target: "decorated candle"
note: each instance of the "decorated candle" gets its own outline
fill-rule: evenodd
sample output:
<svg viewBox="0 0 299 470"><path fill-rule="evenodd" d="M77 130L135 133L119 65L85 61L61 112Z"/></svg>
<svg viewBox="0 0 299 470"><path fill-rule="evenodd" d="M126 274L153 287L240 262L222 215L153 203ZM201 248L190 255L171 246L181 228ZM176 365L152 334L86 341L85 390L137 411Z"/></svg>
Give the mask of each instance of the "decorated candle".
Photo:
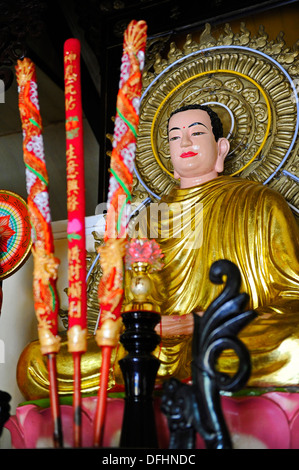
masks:
<svg viewBox="0 0 299 470"><path fill-rule="evenodd" d="M64 67L66 130L66 154L67 176L67 199L68 221L67 235L68 239L68 283L69 312L68 347L70 352L82 352L86 350L87 318L86 271L85 224L85 198L84 165L83 130L80 65L80 42L76 39L68 39L64 45Z"/></svg>
<svg viewBox="0 0 299 470"><path fill-rule="evenodd" d="M113 146L111 158L109 187L107 205L107 220L105 238L126 237L126 228L128 220L128 214L127 207L131 200L136 143L137 134L139 119L139 105L142 87L142 71L144 64L147 24L143 21L136 22L134 19L128 26L124 34L123 53L121 63L119 88L116 105L116 113L113 140Z"/></svg>
<svg viewBox="0 0 299 470"><path fill-rule="evenodd" d="M26 184L28 197L27 201L29 218L32 228L32 251L34 259L33 288L35 310L38 321L38 331L42 354L58 353L60 345L60 338L58 334L58 298L56 289L57 273L59 261L54 255L54 248L49 200L48 184L49 184L43 145L42 128L42 122L40 114L35 66L30 59L26 58L17 62L16 70L19 95L19 107L23 132L23 153L26 175Z"/></svg>
<svg viewBox="0 0 299 470"><path fill-rule="evenodd" d="M99 299L101 311L99 327L95 337L99 346L107 345L112 346L118 342L118 326L120 318L123 294L123 261L126 243L128 216L128 208L131 198L133 182L133 173L138 125L139 121L139 105L142 87L142 71L144 64L147 24L143 21L136 22L134 19L128 26L124 34L123 51L120 74L120 80L116 106L116 112L110 170L109 189L108 193L106 226L104 239L105 245L99 248L103 273L99 286Z"/></svg>
<svg viewBox="0 0 299 470"><path fill-rule="evenodd" d="M106 397L112 348L118 344L121 325L121 312L124 289L123 285L124 259L126 248L128 213L127 209L131 199L136 141L139 118L139 104L142 86L141 72L144 64L147 24L143 21L137 22L133 19L125 31L121 67L121 74L117 99L117 104L111 160L106 225L104 240L104 246L99 248L102 275L99 285L100 320L96 335L96 341L102 352L102 359L98 397L94 423L94 444L97 448L102 442L106 411Z"/></svg>

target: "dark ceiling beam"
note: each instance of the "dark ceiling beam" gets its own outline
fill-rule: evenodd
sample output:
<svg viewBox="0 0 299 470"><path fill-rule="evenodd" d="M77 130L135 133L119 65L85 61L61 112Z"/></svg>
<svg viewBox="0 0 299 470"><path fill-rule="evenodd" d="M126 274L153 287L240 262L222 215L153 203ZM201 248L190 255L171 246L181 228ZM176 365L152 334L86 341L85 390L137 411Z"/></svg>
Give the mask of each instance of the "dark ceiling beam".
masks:
<svg viewBox="0 0 299 470"><path fill-rule="evenodd" d="M59 4L66 20L72 33L72 36L80 40L81 44L81 55L84 61L89 72L90 76L97 91L100 97L101 93L101 77L99 65L98 60L94 52L86 40L85 32L80 25L80 19L74 7L74 2L71 0L65 0L59 3Z"/></svg>
<svg viewBox="0 0 299 470"><path fill-rule="evenodd" d="M76 0L77 7L85 18L85 30L88 25L95 30L104 30L102 37L106 43L106 47L114 47L122 44L124 30L129 22L133 19L146 21L148 25L148 37L153 38L164 35L175 34L185 31L189 32L199 30L207 21L213 25L252 15L297 2L299 0L210 0L206 2L186 0L125 0L118 2L110 1Z"/></svg>
<svg viewBox="0 0 299 470"><path fill-rule="evenodd" d="M39 41L39 46L33 41L29 41L29 54L37 66L44 72L62 89L64 89L63 49L64 42L71 37L77 37L75 30L71 30L69 21L61 7L60 2L53 1L48 3L48 7L44 17L45 29ZM84 114L98 142L100 139L100 121L99 117L100 101L100 83L97 83L97 77L95 77L95 67L90 67L92 57L81 36L81 48L84 54L81 54L81 75L82 105Z"/></svg>
<svg viewBox="0 0 299 470"><path fill-rule="evenodd" d="M200 20L188 22L184 25L181 25L174 29L173 33L180 33L184 31L192 32L197 30L206 23L210 23L213 25L222 24L226 22L237 20L241 18L257 14L294 3L299 3L298 0L272 0L262 1L248 0L243 2L232 0L231 1L219 0L219 6L215 9L210 9L205 16L200 18Z"/></svg>

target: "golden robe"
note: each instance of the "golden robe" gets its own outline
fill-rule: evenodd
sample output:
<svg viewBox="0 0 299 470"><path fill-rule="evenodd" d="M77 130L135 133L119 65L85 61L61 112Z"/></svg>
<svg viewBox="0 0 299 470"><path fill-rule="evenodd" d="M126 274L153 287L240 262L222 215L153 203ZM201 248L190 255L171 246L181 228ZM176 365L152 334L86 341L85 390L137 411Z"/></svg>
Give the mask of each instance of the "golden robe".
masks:
<svg viewBox="0 0 299 470"><path fill-rule="evenodd" d="M284 199L276 192L258 183L231 177L221 176L211 181L190 189L175 189L156 206L150 207L147 216L139 220L141 233L148 221L147 235L157 239L165 256L164 261L165 265L161 272L152 275L154 283L153 300L160 304L162 315L185 315L195 311L204 311L219 294L224 287L210 283L209 271L213 262L219 259L227 259L238 265L242 280L241 292L247 292L251 298L247 309L255 308L259 316L240 333L241 338L250 350L252 361L252 374L248 385L257 387L299 385L299 229L292 213ZM183 380L190 376L191 347L192 335L186 335L183 330L181 335L163 338L162 345L157 347L155 354L161 361L157 381L161 381L173 376ZM48 382L45 358L40 355L38 342L34 342L25 349L19 361L18 372L19 387L27 399L40 398L48 394ZM82 356L82 392L87 393L96 392L99 382L100 352L92 336L88 341L88 352ZM67 353L67 343L63 340L61 350L57 357L57 369L60 394L72 394L73 378L72 356ZM113 362L111 366L109 388L123 380L117 361L126 353L121 345L113 351ZM230 373L236 370L237 360L233 353L227 351L220 357L220 370ZM126 301L131 300L128 293ZM151 210L158 210L158 215Z"/></svg>
<svg viewBox="0 0 299 470"><path fill-rule="evenodd" d="M250 350L253 368L249 386L299 385L299 229L294 217L285 200L276 192L258 183L231 177L222 176L196 187L185 189L175 189L161 201L161 216L157 218L150 207L147 218L149 235L156 235L165 257L163 270L153 276L157 291L152 296L160 303L162 315L184 315L194 311L204 311L219 294L224 286L214 285L209 281L209 271L213 262L219 259L227 259L238 265L242 280L241 291L249 293L250 299L248 309L256 309L258 317L239 334L241 338ZM185 380L190 374L191 345L192 337L185 337L182 330L182 336L163 339L163 347L157 349L156 353L161 361L159 376L165 378L172 376ZM221 357L220 366L221 371L230 372L236 370L237 360L232 353L227 352Z"/></svg>

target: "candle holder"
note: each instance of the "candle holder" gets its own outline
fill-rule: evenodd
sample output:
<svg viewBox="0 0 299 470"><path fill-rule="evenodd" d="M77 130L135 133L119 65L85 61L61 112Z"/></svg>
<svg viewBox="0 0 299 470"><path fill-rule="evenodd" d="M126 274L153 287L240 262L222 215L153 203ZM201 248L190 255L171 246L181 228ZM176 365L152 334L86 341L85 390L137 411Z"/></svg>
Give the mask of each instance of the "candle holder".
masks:
<svg viewBox="0 0 299 470"><path fill-rule="evenodd" d="M160 311L159 307L153 303L149 301L149 297L151 293L152 289L152 281L149 276L151 268L150 264L146 262L139 261L133 263L131 268L132 270L132 277L130 285L130 289L133 296L133 300L128 304L124 306L124 311L133 311L137 310L148 311Z"/></svg>
<svg viewBox="0 0 299 470"><path fill-rule="evenodd" d="M126 331L121 335L120 340L129 354L119 361L125 384L125 390L126 394L120 446L130 448L157 448L158 444L153 403L153 393L156 376L160 362L152 353L161 341L160 336L155 331L155 327L160 321L160 315L158 306L148 300L152 289L152 283L148 273L161 268L162 253L155 241L151 242L145 239L132 240L127 251L126 267L132 271L131 290L133 300L125 306L122 316Z"/></svg>

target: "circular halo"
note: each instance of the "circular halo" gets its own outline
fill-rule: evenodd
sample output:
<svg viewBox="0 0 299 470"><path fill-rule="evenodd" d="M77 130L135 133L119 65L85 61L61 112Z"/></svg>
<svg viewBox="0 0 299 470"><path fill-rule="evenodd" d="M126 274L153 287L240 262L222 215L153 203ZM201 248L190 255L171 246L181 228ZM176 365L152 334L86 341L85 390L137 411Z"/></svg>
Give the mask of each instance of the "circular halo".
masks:
<svg viewBox="0 0 299 470"><path fill-rule="evenodd" d="M235 124L235 121L233 113L231 111L225 104L216 102L214 101L209 101L211 102L206 102L202 104L210 107L219 108L219 112L217 109L217 113L221 120L222 121L226 122L227 120L222 117L221 114L224 114L223 109L229 114L230 120L230 128L225 133L226 129L224 129L224 137L228 139L232 136ZM232 154L230 152L228 155Z"/></svg>
<svg viewBox="0 0 299 470"><path fill-rule="evenodd" d="M175 87L173 89L164 99L159 106L154 116L151 129L151 145L153 150L154 156L161 168L165 171L172 177L172 173L168 169L164 167L159 157L156 144L158 142L155 138L156 133L155 130L157 118L160 114L160 110L164 107L169 99L171 99L171 95L177 92L180 87L184 87L187 83L197 79L205 75L213 75L217 76L217 74L230 74L239 76L248 80L260 91L261 95L264 99L267 109L267 124L264 136L261 143L248 162L247 162L237 170L230 175L233 176L241 172L251 164L261 152L268 137L271 125L271 111L270 104L268 98L266 94L260 85L251 78L237 71L227 70L212 70L210 71L206 71L191 77L190 77ZM189 95L187 98L191 97ZM218 104L221 106L221 103Z"/></svg>
<svg viewBox="0 0 299 470"><path fill-rule="evenodd" d="M27 259L30 254L31 246L31 227L27 209L27 205L24 199L15 193L10 191L0 190L0 281L15 273Z"/></svg>
<svg viewBox="0 0 299 470"><path fill-rule="evenodd" d="M201 48L172 61L161 70L155 78L149 78L141 99L140 119L135 164L137 178L148 192L158 197L170 191L177 183L173 176L167 136L167 124L169 116L173 110L184 104L209 104L220 115L224 129L229 137L231 150L226 159L224 174L239 176L267 184L285 164L293 159L298 146L297 141L299 124L298 115L298 98L295 85L286 68L270 55L253 48L238 45L222 46Z"/></svg>

